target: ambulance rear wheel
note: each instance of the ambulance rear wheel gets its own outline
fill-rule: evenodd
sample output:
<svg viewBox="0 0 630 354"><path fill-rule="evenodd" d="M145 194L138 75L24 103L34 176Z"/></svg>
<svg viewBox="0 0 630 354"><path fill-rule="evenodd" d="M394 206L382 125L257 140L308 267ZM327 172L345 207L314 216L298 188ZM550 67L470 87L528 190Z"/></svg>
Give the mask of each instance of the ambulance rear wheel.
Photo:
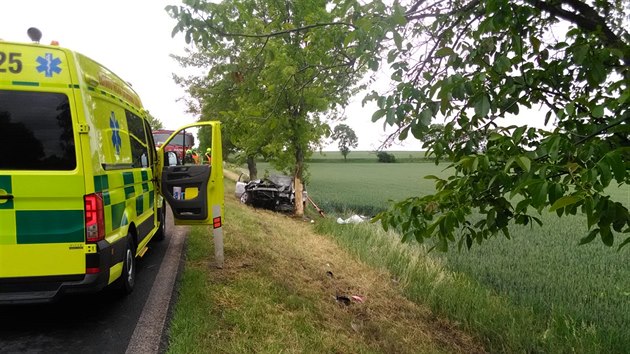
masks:
<svg viewBox="0 0 630 354"><path fill-rule="evenodd" d="M159 225L155 235L154 234L154 239L157 241L161 241L165 239L166 233L166 203L164 203L161 208L158 208L158 219Z"/></svg>
<svg viewBox="0 0 630 354"><path fill-rule="evenodd" d="M135 284L136 272L136 261L134 249L132 240L129 235L127 238L127 244L124 252L123 259L123 267L121 277L117 281L117 289L119 293L123 295L130 294L133 290Z"/></svg>

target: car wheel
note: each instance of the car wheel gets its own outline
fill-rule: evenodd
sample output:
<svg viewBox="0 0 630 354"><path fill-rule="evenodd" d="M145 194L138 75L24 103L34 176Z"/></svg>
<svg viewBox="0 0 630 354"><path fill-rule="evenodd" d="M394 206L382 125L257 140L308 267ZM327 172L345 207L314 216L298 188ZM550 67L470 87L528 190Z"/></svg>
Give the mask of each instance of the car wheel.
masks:
<svg viewBox="0 0 630 354"><path fill-rule="evenodd" d="M120 277L117 281L116 287L118 291L121 295L125 295L130 294L133 290L135 284L136 270L136 261L132 239L129 234L127 237L127 244L124 252L123 259L123 266L122 273Z"/></svg>
<svg viewBox="0 0 630 354"><path fill-rule="evenodd" d="M250 204L251 200L251 196L249 192L245 191L243 193L240 198L241 203L246 204Z"/></svg>
<svg viewBox="0 0 630 354"><path fill-rule="evenodd" d="M166 235L166 205L167 204L163 203L162 207L158 209L158 220L159 224L158 229L155 234L153 238L157 241L161 241L165 239Z"/></svg>

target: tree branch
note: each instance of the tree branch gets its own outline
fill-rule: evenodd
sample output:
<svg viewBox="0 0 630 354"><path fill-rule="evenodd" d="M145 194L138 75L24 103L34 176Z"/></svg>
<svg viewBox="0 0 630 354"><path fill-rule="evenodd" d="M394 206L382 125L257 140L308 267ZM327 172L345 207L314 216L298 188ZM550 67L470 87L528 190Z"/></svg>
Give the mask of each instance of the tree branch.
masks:
<svg viewBox="0 0 630 354"><path fill-rule="evenodd" d="M406 16L407 21L418 20L424 18L443 16L451 16L472 10L472 9L480 4L480 0L472 0L471 2L460 8L452 10L452 11L444 13L427 13L415 15L411 15L416 11L407 11Z"/></svg>
<svg viewBox="0 0 630 354"><path fill-rule="evenodd" d="M306 31L310 29L321 27L336 26L344 26L356 29L357 27L351 23L343 22L339 22L317 23L292 29L275 32L264 34L231 33L225 32L214 26L206 19L204 21L208 27L214 31L221 36L226 37L233 37L256 38L266 38L279 36L290 33Z"/></svg>
<svg viewBox="0 0 630 354"><path fill-rule="evenodd" d="M626 65L630 65L630 46L626 43L611 30L606 23L604 18L599 15L597 11L582 1L576 0L563 0L559 3L552 3L542 0L524 0L529 4L540 10L568 21L576 25L581 29L589 33L597 35L601 39L603 44L613 48L620 49L623 53L623 60ZM575 9L579 14L566 10L560 7L563 3Z"/></svg>

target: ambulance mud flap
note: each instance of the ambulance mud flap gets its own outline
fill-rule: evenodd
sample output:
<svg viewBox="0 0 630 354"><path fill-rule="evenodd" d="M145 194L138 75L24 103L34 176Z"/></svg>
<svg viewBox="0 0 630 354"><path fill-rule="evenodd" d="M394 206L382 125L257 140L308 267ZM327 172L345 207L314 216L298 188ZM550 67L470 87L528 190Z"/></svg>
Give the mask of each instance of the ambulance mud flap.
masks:
<svg viewBox="0 0 630 354"><path fill-rule="evenodd" d="M182 220L206 220L209 215L206 190L211 169L209 165L186 165L182 166L171 166L165 167L162 173L162 185L163 195L170 205L175 217Z"/></svg>

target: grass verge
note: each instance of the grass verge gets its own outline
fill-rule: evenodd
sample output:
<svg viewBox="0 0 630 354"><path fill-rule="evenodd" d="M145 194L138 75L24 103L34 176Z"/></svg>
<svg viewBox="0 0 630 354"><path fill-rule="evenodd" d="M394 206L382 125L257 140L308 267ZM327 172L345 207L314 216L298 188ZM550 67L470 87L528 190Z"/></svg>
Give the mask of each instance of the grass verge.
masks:
<svg viewBox="0 0 630 354"><path fill-rule="evenodd" d="M369 265L390 272L397 280L406 297L414 302L427 305L437 314L461 324L464 330L475 333L479 341L483 342L488 352L562 352L601 353L602 347L593 328L587 324L577 323L569 318L553 311L549 312L544 316L535 313L532 308L519 307L462 274L449 271L439 258L428 255L422 246L410 244L402 244L396 236L385 232L373 224L339 225L331 220L323 220L317 223L316 230L323 234L330 235L344 248Z"/></svg>
<svg viewBox="0 0 630 354"><path fill-rule="evenodd" d="M311 224L274 213L242 206L233 196L233 182L226 182L225 263L223 270L213 267L213 247L207 228L193 228L188 238L185 265L180 285L178 298L169 332L169 353L250 352L279 353L432 353L449 352L472 353L484 351L482 346L452 323L436 316L424 306L406 299L401 292L400 283L392 280L389 272L372 268L346 252L329 237L313 233ZM353 301L348 305L336 300L337 296L360 295L364 302Z"/></svg>

